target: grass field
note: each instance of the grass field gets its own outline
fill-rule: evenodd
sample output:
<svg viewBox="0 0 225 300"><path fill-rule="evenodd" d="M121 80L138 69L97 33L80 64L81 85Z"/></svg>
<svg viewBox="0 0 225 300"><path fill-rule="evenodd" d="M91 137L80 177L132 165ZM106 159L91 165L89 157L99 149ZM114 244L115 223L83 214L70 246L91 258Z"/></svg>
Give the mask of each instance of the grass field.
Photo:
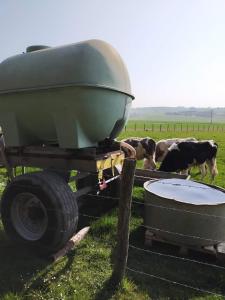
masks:
<svg viewBox="0 0 225 300"><path fill-rule="evenodd" d="M91 218L82 221L91 224L91 230L87 237L75 250L55 264L37 257L21 246L16 246L9 241L0 226L0 300L14 300L30 299L34 300L59 299L104 299L119 299L123 300L140 299L223 299L223 297L198 292L189 288L172 284L155 278L127 271L125 280L116 292L112 289L109 281L112 271L112 265L114 257L116 234L117 209L113 208L96 220ZM207 290L220 294L225 294L225 270L175 259L130 248L129 253L128 266L132 268L177 282ZM119 135L121 139L130 136L149 136L157 140L164 138L193 136L199 139L214 139L219 145L219 150L217 162L219 174L214 183L225 188L225 132L219 132L158 132L134 131L130 130ZM143 206L133 206L132 211L130 243L137 247L144 248L144 231L141 225L143 221ZM174 249L160 246L152 250L159 253L174 254ZM136 188L133 196L136 201L143 201L143 190ZM202 261L214 263L214 259L210 257L206 258L192 253L193 258ZM102 203L92 203L92 206L102 206ZM1 191L4 187L4 181L2 177ZM195 179L199 179L195 174L197 170L192 173ZM93 215L91 208L88 213Z"/></svg>

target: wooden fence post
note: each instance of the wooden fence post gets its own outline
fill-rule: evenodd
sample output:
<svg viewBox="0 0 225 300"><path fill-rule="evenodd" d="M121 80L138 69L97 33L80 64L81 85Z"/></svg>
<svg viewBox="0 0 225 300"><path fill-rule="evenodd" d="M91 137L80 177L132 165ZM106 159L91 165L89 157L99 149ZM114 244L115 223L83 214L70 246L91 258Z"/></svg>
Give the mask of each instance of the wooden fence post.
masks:
<svg viewBox="0 0 225 300"><path fill-rule="evenodd" d="M136 132L136 124L135 122L134 129Z"/></svg>
<svg viewBox="0 0 225 300"><path fill-rule="evenodd" d="M118 220L117 229L117 243L116 254L113 273L112 276L112 281L115 286L119 285L124 277L127 264L128 253L129 243L129 228L131 209L132 194L136 164L136 159L127 158L125 159L122 172L121 185L119 204Z"/></svg>

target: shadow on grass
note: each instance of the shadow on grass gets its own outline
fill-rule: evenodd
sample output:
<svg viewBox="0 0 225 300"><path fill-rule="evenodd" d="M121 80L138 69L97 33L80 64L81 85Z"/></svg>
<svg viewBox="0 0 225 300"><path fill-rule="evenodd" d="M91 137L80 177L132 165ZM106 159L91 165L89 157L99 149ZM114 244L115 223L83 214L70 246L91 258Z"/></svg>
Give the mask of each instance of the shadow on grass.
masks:
<svg viewBox="0 0 225 300"><path fill-rule="evenodd" d="M0 224L0 299L9 293L14 293L20 295L28 294L30 291L39 290L47 290L49 287L49 283L46 279L53 274L56 280L71 269L76 255L76 250L72 251L67 255L67 259L54 264L49 260L36 256L32 250L23 245L15 244L7 238ZM89 197L84 205L80 210L81 215L79 221L78 230L83 227L89 225L91 220L92 221L97 219L90 219L82 215L83 213L95 217L99 217L105 214L116 205L116 202L110 201L106 202L105 199L98 199Z"/></svg>
<svg viewBox="0 0 225 300"><path fill-rule="evenodd" d="M46 279L52 272L54 266L55 268L53 273L56 279L66 272L71 269L76 253L77 252L73 251L67 255L67 260L58 266L56 266L57 262L53 264L49 259L45 259L37 256L31 250L24 246L17 244L13 243L7 239L3 231L0 231L0 292L0 300L7 294L13 293L19 295L26 295L31 291L48 289L49 284Z"/></svg>
<svg viewBox="0 0 225 300"><path fill-rule="evenodd" d="M127 267L139 272L134 272L128 269L126 271L126 277L129 281L134 283L137 287L137 291L141 291L148 295L149 299L177 299L181 300L190 299L194 299L207 296L212 298L206 299L224 299L224 297L212 296L213 293L220 295L225 295L225 289L224 285L225 279L225 274L224 269L218 268L183 260L179 255L179 247L163 243L155 242L151 248L146 248L144 244L144 227L138 227L130 233L130 244ZM115 289L112 277L104 283L103 287L95 297L94 300L111 299L113 295L115 296L118 291L122 293L123 285ZM206 255L195 251L190 251L188 258L196 261L214 265L217 263L216 258L210 255ZM116 248L114 248L111 255L111 265L115 262ZM132 247L133 246L146 250L150 250L151 252L138 250ZM211 295L203 291L208 291L212 293ZM199 288L202 292L198 291ZM129 289L127 292L130 293ZM196 288L196 290L191 288Z"/></svg>
<svg viewBox="0 0 225 300"><path fill-rule="evenodd" d="M41 270L45 269L48 264L48 262L40 258L36 257L25 247L21 245L14 244L6 238L4 232L0 230L0 293L0 298L8 292L14 292L18 293L22 291L26 285L35 274Z"/></svg>
<svg viewBox="0 0 225 300"><path fill-rule="evenodd" d="M117 206L118 202L118 201L105 198L98 197L90 195L86 195L85 198L84 204L79 208L79 219L78 230L79 230L85 226L89 225L98 218L101 217Z"/></svg>
<svg viewBox="0 0 225 300"><path fill-rule="evenodd" d="M225 289L224 285L225 279L225 274L224 269L218 268L180 259L179 258L179 247L173 246L168 244L155 242L151 248L146 248L144 244L144 237L145 229L141 226L136 227L131 224L131 228L135 228L130 232L130 245L128 259L128 268L139 271L146 274L131 271L127 269L126 273L126 277L137 286L137 291L142 291L152 299L191 299L206 296L211 297L206 291L217 294L225 295ZM95 297L94 300L106 299L110 299L117 293L111 277L103 283L103 287ZM188 258L201 262L210 264L217 264L216 258L212 256L207 256L198 252L190 251ZM136 204L132 209L132 220L143 217L143 205ZM111 256L111 264L115 262L116 249L113 249ZM153 252L143 251L133 248L132 245L145 250L149 250ZM215 299L224 299L224 297L219 297L215 296ZM198 291L198 289L203 290L203 292ZM170 256L178 256L174 258ZM165 256L159 254L165 254ZM134 200L139 200L134 198ZM196 290L191 288L196 288Z"/></svg>
<svg viewBox="0 0 225 300"><path fill-rule="evenodd" d="M202 296L209 296L209 294L186 287L188 286L218 294L225 294L224 282L225 280L225 274L224 269L209 266L171 257L170 255L179 257L179 247L163 243L155 242L151 248L146 248L144 245L144 227L140 227L130 233L130 245L147 250L153 251L152 252L144 251L129 247L128 268L145 273L143 274L127 270L127 278L133 282L142 290L146 291L151 299L189 299ZM207 255L194 251L190 251L188 258L194 260L207 263L216 264L216 258L212 256ZM221 297L215 299L225 299Z"/></svg>
<svg viewBox="0 0 225 300"><path fill-rule="evenodd" d="M115 294L117 290L115 287L114 282L111 276L109 279L105 281L103 287L95 296L94 300L107 300L111 299L114 294L115 296Z"/></svg>

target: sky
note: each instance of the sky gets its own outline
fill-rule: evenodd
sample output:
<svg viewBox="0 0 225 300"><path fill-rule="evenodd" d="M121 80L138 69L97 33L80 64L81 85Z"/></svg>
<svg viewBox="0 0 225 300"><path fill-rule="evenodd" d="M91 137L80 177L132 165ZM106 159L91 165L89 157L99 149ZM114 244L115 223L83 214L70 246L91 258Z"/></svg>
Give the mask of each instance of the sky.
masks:
<svg viewBox="0 0 225 300"><path fill-rule="evenodd" d="M105 40L117 49L127 66L131 81L132 91L136 99L133 103L135 107L148 106L170 106L225 107L225 0L115 0L111 1L103 0L41 0L37 1L31 0L0 0L0 61L10 56L24 52L27 46L37 44L56 46L73 43L94 38Z"/></svg>

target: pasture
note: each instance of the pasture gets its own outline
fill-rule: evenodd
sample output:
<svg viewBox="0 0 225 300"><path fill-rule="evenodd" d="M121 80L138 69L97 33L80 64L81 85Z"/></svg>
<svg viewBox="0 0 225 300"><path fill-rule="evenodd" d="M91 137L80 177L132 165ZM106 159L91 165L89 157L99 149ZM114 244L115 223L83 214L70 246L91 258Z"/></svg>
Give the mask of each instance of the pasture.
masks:
<svg viewBox="0 0 225 300"><path fill-rule="evenodd" d="M16 246L7 239L0 225L0 300L44 299L60 300L67 299L119 299L123 300L138 299L142 300L146 299L223 299L222 296L205 293L198 290L210 291L216 294L225 294L225 268L209 267L207 263L216 263L213 257L206 257L195 253L191 254L193 259L205 263L199 264L173 257L174 249L170 247L158 247L153 249L153 253L138 250L139 248L147 250L144 245L144 228L141 226L143 222L143 189L134 188L133 200L141 205L132 205L132 215L130 229L130 245L128 263L128 268L141 271L139 273L127 270L126 277L122 284L117 291L112 289L110 279L115 252L116 236L117 208L114 207L104 213L99 214L96 208L104 205L96 200L82 218L82 222L91 224L91 231L79 246L55 264L41 258L35 257L27 250L20 246ZM143 123L139 123L141 130L134 130L134 122L127 125L127 130L122 132L120 139L132 136L144 137L148 136L157 140L165 138L193 136L199 139L214 139L219 145L217 163L219 174L214 183L225 188L225 132L221 130L212 131L182 130L173 131L174 123L170 124L171 131L149 130L143 131ZM192 177L198 180L197 169L192 171ZM5 181L1 175L1 190L3 190ZM190 128L198 128L198 123L190 125ZM184 284L172 284L170 281ZM209 183L209 177L204 181ZM189 287L196 287L195 290ZM138 163L139 168L142 163Z"/></svg>

